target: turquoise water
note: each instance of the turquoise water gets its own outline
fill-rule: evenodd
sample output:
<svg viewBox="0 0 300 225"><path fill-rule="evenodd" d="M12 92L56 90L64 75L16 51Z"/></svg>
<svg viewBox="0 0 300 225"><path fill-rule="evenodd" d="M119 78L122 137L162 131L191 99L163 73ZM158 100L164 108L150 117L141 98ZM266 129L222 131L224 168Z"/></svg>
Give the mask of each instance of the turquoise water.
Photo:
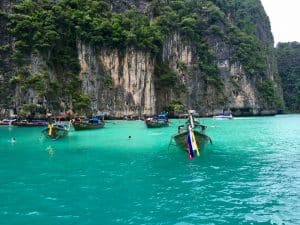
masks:
<svg viewBox="0 0 300 225"><path fill-rule="evenodd" d="M207 145L205 150L192 161L188 160L187 153L172 146L168 148L171 134L177 131L177 126L184 120L171 120L171 127L159 129L147 129L142 121L109 121L104 129L94 131L70 132L67 138L56 141L48 140L41 136L41 128L0 127L0 225L23 224L63 225L74 224L86 225L93 224L233 224L300 224L300 115L283 115L285 116L242 118L231 120L202 119L210 127L206 130L213 140L213 145ZM8 141L13 137L17 138L15 144ZM132 139L128 140L130 134Z"/></svg>

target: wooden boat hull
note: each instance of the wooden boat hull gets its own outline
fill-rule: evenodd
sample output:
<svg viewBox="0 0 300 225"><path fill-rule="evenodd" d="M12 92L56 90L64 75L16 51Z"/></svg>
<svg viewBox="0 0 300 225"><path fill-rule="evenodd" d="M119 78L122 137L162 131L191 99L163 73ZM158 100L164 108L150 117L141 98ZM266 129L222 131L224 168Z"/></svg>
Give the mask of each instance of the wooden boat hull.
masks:
<svg viewBox="0 0 300 225"><path fill-rule="evenodd" d="M149 128L156 128L165 127L169 126L169 123L156 122L146 121L146 126Z"/></svg>
<svg viewBox="0 0 300 225"><path fill-rule="evenodd" d="M53 126L51 134L49 131L50 128L49 127L45 128L42 132L47 138L56 139L54 140L67 136L69 131L65 126Z"/></svg>
<svg viewBox="0 0 300 225"><path fill-rule="evenodd" d="M145 121L147 128L158 128L165 127L169 126L169 122L167 117L167 113L162 113L158 115L154 115L145 119Z"/></svg>
<svg viewBox="0 0 300 225"><path fill-rule="evenodd" d="M188 133L187 131L183 131L183 132L176 134L172 136L176 143L178 147L179 147L184 150L188 149L187 148L187 137ZM211 143L211 141L210 137L203 133L204 132L200 132L196 130L194 132L197 144L200 150L201 150L204 148L205 144L209 142Z"/></svg>
<svg viewBox="0 0 300 225"><path fill-rule="evenodd" d="M86 130L98 129L103 128L105 124L104 122L97 124L88 123L84 122L79 122L75 121L73 124L73 126L75 130L75 131Z"/></svg>

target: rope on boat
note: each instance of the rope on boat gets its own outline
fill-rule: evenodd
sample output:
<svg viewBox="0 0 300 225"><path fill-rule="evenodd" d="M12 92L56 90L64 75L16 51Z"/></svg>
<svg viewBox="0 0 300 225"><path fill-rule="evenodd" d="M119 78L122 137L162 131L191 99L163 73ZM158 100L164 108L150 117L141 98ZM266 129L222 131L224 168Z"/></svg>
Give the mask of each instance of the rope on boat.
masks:
<svg viewBox="0 0 300 225"><path fill-rule="evenodd" d="M213 144L212 139L209 137L208 136L210 144Z"/></svg>

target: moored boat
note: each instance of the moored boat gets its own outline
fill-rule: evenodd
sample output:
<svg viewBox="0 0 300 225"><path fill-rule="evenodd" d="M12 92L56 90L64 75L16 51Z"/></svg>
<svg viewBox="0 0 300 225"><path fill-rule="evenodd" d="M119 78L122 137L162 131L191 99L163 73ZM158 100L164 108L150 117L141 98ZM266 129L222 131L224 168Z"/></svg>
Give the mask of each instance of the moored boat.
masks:
<svg viewBox="0 0 300 225"><path fill-rule="evenodd" d="M22 127L43 127L47 126L48 122L44 120L30 120L32 121L25 120L22 120L18 121L14 121L12 124L12 125Z"/></svg>
<svg viewBox="0 0 300 225"><path fill-rule="evenodd" d="M212 117L215 119L233 119L233 117L231 113L221 113Z"/></svg>
<svg viewBox="0 0 300 225"><path fill-rule="evenodd" d="M67 125L63 123L59 122L54 122L56 123L49 123L47 128L46 128L41 132L48 138L50 138L55 140L66 136L68 135L70 127L70 121L68 125Z"/></svg>
<svg viewBox="0 0 300 225"><path fill-rule="evenodd" d="M154 115L145 119L146 126L149 128L157 128L169 126L169 121L166 113L162 113L158 115Z"/></svg>
<svg viewBox="0 0 300 225"><path fill-rule="evenodd" d="M186 130L179 133L173 135L172 137L175 141L177 145L178 146L184 150L186 150L188 147L187 139L188 131ZM206 135L206 134L201 131L195 130L193 130L198 148L202 150L204 148L205 144L209 142L211 143L211 141L210 137Z"/></svg>
<svg viewBox="0 0 300 225"><path fill-rule="evenodd" d="M13 122L17 120L15 119L4 119L0 121L0 125L12 125Z"/></svg>
<svg viewBox="0 0 300 225"><path fill-rule="evenodd" d="M172 140L174 139L177 146L182 149L187 151L190 159L194 159L193 158L196 153L198 156L201 149L202 151L206 143L212 143L211 138L207 135L205 133L206 126L203 125L199 123L197 125L198 131L196 128L194 121L195 121L192 114L190 113L185 125L178 126L178 132L172 136Z"/></svg>
<svg viewBox="0 0 300 225"><path fill-rule="evenodd" d="M76 131L84 130L99 129L104 127L105 123L102 117L97 116L90 119L86 117L83 117L75 118L72 123L75 130Z"/></svg>

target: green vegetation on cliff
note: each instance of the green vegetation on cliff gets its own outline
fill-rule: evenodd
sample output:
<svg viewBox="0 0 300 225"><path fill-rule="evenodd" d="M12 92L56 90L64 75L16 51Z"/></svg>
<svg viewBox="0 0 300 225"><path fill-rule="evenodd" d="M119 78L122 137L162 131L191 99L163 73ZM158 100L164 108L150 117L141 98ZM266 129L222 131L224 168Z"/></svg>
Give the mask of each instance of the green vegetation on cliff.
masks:
<svg viewBox="0 0 300 225"><path fill-rule="evenodd" d="M81 92L81 83L78 77L80 68L79 67L77 48L77 42L80 41L90 44L98 49L104 48L115 48L122 49L133 47L154 53L158 52L162 42L162 35L156 27L150 24L150 19L145 15L135 10L128 10L123 14L112 13L109 9L109 5L104 1L86 1L68 0L54 1L42 0L38 1L24 0L20 0L13 8L14 13L10 15L10 31L16 39L14 46L14 51L11 57L15 63L22 71L26 70L30 56L34 51L38 51L44 58L55 73L57 82L61 87L61 91L56 92L47 77L44 77L44 93L49 105L53 108L60 108L58 103L60 98L65 98L65 100L71 103L74 111L80 111L88 107L90 100ZM18 85L36 90L35 86L27 86L29 76L24 77L19 81ZM109 80L105 76L104 83L108 89L112 90L112 84L108 83ZM18 77L19 71L15 75Z"/></svg>
<svg viewBox="0 0 300 225"><path fill-rule="evenodd" d="M9 86L5 81L9 79L11 67L10 65L9 56L11 52L11 39L8 31L7 30L7 26L8 20L9 22L8 15L2 9L2 4L0 2L0 109L6 108L10 105L11 99L10 90Z"/></svg>
<svg viewBox="0 0 300 225"><path fill-rule="evenodd" d="M278 64L279 74L281 78L282 82L283 90L283 94L286 105L289 111L294 112L300 112L300 63L299 65L300 59L300 43L296 42L292 42L290 43L279 43L277 46L277 52Z"/></svg>
<svg viewBox="0 0 300 225"><path fill-rule="evenodd" d="M210 40L226 43L230 49L230 63L239 62L248 76L261 78L265 79L268 49L268 45L272 45L272 35L265 38L261 34L261 28L257 24L260 19L265 19L260 22L268 28L269 24L259 0L210 0L173 0L169 1L159 0L147 0L147 7L142 11L133 6L124 9L119 12L111 10L111 1L107 0L55 0L20 0L13 6L13 12L9 17L10 32L15 37L14 48L11 58L18 67L16 74L11 80L11 85L18 85L25 89L30 88L38 92L53 108L58 107L62 98L69 103L75 111L80 111L89 105L90 101L89 97L84 95L81 89L81 82L78 77L80 69L78 59L77 45L79 41L93 46L96 50L107 49L117 49L121 51L132 48L152 53L158 60L166 37L175 32L180 33L185 39L195 47L198 61L194 62L196 71L200 71L200 75L207 87L203 91L202 97L208 95L207 90L215 90L216 103L224 102L226 98L223 92L223 81L217 66L216 56L211 45ZM176 98L180 98L181 94L186 92L186 88L166 64L158 61L160 69L156 70L156 88L176 91ZM26 75L29 71L28 66L30 57L34 53L41 54L49 66L56 74L55 80L44 75L42 76L36 74ZM114 90L112 80L105 76L103 77L104 87L111 91ZM266 101L272 101L271 97Z"/></svg>

